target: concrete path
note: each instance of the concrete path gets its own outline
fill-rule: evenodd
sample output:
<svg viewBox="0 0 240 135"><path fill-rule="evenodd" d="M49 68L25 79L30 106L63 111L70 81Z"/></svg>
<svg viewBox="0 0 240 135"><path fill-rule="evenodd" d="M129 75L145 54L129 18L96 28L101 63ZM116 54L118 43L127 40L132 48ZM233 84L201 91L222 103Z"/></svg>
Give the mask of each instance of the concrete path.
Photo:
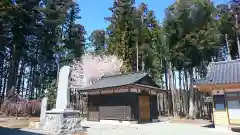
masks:
<svg viewBox="0 0 240 135"><path fill-rule="evenodd" d="M91 122L85 122L82 124L86 127L90 127L87 130L88 135L161 135L210 135L240 135L239 133L234 133L225 129L220 129L208 128L202 127L198 125L185 124L179 123L155 123L143 124L127 125L129 126L123 125L107 125Z"/></svg>

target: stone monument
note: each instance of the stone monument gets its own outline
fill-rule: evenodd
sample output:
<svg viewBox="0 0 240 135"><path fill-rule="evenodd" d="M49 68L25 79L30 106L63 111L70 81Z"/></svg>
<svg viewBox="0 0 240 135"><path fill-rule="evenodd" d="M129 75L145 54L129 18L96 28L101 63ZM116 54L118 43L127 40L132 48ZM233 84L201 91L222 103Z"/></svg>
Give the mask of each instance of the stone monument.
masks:
<svg viewBox="0 0 240 135"><path fill-rule="evenodd" d="M68 90L70 70L71 68L68 66L64 66L60 69L58 81L57 95L56 104L56 108L46 112L45 120L44 121L43 130L45 130L51 133L56 134L72 134L76 133L80 131L83 131L83 127L81 126L81 122L82 118L80 118L80 111L76 110L71 109L73 108L68 108L68 106L70 103L70 91Z"/></svg>
<svg viewBox="0 0 240 135"><path fill-rule="evenodd" d="M42 100L41 104L41 108L40 121L40 127L42 127L44 125L46 113L47 107L47 97L44 97Z"/></svg>
<svg viewBox="0 0 240 135"><path fill-rule="evenodd" d="M56 109L58 109L58 111L62 111L67 108L67 107L70 102L70 93L68 89L69 82L68 84L70 72L70 68L69 66L65 66L60 69L60 71L58 81L57 100L56 98Z"/></svg>

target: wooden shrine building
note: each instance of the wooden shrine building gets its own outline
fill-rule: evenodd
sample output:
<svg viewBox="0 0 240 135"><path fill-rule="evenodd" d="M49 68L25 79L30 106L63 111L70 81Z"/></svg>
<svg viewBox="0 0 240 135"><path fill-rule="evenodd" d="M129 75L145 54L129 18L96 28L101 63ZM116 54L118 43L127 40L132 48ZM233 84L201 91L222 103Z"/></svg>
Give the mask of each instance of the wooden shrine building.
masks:
<svg viewBox="0 0 240 135"><path fill-rule="evenodd" d="M206 77L195 81L195 85L199 90L203 92L207 92L211 93L213 101L213 118L215 126L225 125L229 127L236 127L240 126L240 60L233 60L229 61L219 62L210 63Z"/></svg>
<svg viewBox="0 0 240 135"><path fill-rule="evenodd" d="M148 74L144 73L133 73L129 74L125 74L105 77L93 84L87 87L80 89L79 91L88 95L88 121L101 121L105 120L111 121L116 120L121 122L125 121L130 122L149 122L155 119L158 119L158 115L159 115L157 107L157 93L163 92Z"/></svg>

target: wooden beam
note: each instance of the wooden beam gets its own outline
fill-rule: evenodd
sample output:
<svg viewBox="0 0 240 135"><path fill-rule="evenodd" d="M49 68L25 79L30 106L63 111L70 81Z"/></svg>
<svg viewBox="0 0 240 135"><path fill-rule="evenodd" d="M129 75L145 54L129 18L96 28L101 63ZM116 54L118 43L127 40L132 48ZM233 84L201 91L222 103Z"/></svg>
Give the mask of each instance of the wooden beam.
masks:
<svg viewBox="0 0 240 135"><path fill-rule="evenodd" d="M196 85L195 87L199 89L199 91L204 92L210 92L214 90L225 89L240 89L240 83L233 83L229 84L208 84Z"/></svg>
<svg viewBox="0 0 240 135"><path fill-rule="evenodd" d="M156 87L142 84L131 84L133 85L142 87L149 88L156 90L162 91L163 89Z"/></svg>
<svg viewBox="0 0 240 135"><path fill-rule="evenodd" d="M144 90L145 91L149 93L155 94L158 93L164 93L168 91L164 90L163 90L159 88L146 85L136 84L131 84L127 85L113 87L103 88L98 89L86 90L79 90L80 93L86 93L90 95L99 95L104 94L121 93L131 92L134 93L139 93ZM153 92L150 92L151 91Z"/></svg>
<svg viewBox="0 0 240 135"><path fill-rule="evenodd" d="M138 89L142 89L142 90L147 88L151 90L152 91L156 91L154 92L161 93L165 92L167 91L160 88L150 86L146 85L138 84L131 84L127 86Z"/></svg>

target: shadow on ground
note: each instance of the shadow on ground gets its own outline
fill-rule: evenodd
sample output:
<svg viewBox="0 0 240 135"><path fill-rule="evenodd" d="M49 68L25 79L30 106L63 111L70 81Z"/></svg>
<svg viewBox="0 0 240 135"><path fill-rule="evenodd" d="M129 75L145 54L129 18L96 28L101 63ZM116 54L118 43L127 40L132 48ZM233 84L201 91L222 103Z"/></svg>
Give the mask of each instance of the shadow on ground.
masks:
<svg viewBox="0 0 240 135"><path fill-rule="evenodd" d="M36 133L25 131L23 131L18 128L12 128L0 127L0 134L3 135L45 135L43 134Z"/></svg>
<svg viewBox="0 0 240 135"><path fill-rule="evenodd" d="M87 132L87 130L91 127L87 126L83 126L83 131L86 132Z"/></svg>
<svg viewBox="0 0 240 135"><path fill-rule="evenodd" d="M139 122L138 124L144 125L145 124L160 123L164 122L166 121L155 121L151 122Z"/></svg>
<svg viewBox="0 0 240 135"><path fill-rule="evenodd" d="M215 128L215 125L213 124L208 124L201 127L210 128Z"/></svg>
<svg viewBox="0 0 240 135"><path fill-rule="evenodd" d="M213 124L210 124L206 125L202 126L202 127L209 128L215 128L215 125ZM234 132L239 132L240 134L240 128L232 128L230 129Z"/></svg>
<svg viewBox="0 0 240 135"><path fill-rule="evenodd" d="M240 128L232 128L231 130L234 132L239 132L240 134Z"/></svg>

